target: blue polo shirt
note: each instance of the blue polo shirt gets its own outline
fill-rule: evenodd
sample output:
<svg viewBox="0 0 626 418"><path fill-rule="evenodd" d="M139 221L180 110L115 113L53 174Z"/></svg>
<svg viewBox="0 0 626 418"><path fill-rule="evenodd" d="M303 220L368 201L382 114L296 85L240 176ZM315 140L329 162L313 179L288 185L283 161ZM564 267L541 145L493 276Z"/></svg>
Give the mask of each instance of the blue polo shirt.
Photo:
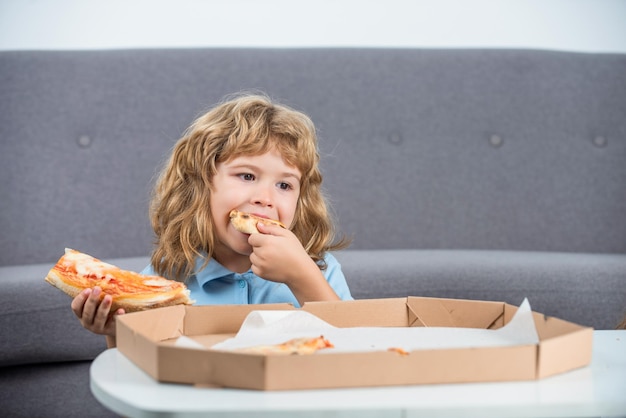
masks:
<svg viewBox="0 0 626 418"><path fill-rule="evenodd" d="M295 306L300 306L296 298L286 284L265 280L250 271L243 273L234 273L224 267L212 258L205 268L199 271L204 260L199 258L196 262L196 273L187 279L186 284L196 305L245 304L291 303ZM332 288L342 300L353 300L338 260L332 254L326 253L325 260L328 266L322 273ZM156 275L154 268L150 264L140 273L150 275Z"/></svg>

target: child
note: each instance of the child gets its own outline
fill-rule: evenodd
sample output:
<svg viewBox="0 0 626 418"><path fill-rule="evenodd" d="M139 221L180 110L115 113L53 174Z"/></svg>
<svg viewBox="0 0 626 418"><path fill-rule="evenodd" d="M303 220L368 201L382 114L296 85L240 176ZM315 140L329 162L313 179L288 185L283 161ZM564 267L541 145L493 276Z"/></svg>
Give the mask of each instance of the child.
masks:
<svg viewBox="0 0 626 418"><path fill-rule="evenodd" d="M352 298L339 264L329 251L346 247L346 240L335 241L334 230L321 189L322 176L318 168L319 157L314 125L306 115L274 102L264 95L241 95L224 102L200 117L189 127L177 144L155 187L151 207L151 222L156 235L156 245L151 258L151 264L142 273L160 275L186 283L196 304L247 304L288 302L300 305L307 301L348 300ZM84 291L73 299L71 307L85 328L95 333L106 335L110 346L114 345L115 327L114 315L124 314L123 309L110 314L111 296L106 295L100 302L101 289L97 288ZM242 234L229 223L229 212L234 209L281 221L288 229L269 224L258 223L259 234Z"/></svg>

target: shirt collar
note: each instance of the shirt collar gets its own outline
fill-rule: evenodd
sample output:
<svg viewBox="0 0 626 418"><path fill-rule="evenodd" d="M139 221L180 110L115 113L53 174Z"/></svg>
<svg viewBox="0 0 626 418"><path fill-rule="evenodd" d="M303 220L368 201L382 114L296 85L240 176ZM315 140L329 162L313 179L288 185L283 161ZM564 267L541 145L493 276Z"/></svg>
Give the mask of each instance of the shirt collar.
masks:
<svg viewBox="0 0 626 418"><path fill-rule="evenodd" d="M235 277L235 273L229 270L214 259L212 257L204 268L201 268L206 260L206 256L196 258L195 269L196 273L194 275L198 283L201 287L210 281L220 279L226 279Z"/></svg>

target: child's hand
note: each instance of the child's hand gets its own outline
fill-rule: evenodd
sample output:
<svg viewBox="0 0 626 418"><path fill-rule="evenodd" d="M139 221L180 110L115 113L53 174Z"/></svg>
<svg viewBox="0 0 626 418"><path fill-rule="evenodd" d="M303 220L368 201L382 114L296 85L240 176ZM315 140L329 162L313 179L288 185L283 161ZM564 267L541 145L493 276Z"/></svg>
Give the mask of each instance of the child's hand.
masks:
<svg viewBox="0 0 626 418"><path fill-rule="evenodd" d="M250 259L252 264L252 271L257 275L267 280L285 283L297 272L302 269L302 266L308 266L310 261L312 261L295 235L290 231L274 225L259 223L257 226L261 234L251 234L248 240L253 249Z"/></svg>
<svg viewBox="0 0 626 418"><path fill-rule="evenodd" d="M112 303L112 297L106 294L100 302L101 289L97 286L92 289L85 289L72 300L71 307L73 312L79 319L83 327L94 333L114 337L115 335L115 316L110 314L110 310ZM115 313L115 315L120 315L125 313L123 309L118 309Z"/></svg>
<svg viewBox="0 0 626 418"><path fill-rule="evenodd" d="M252 266L252 272L258 276L270 281L281 282L288 286L301 304L308 301L335 300L339 299L326 280L317 265L310 257L296 236L290 231L274 225L257 224L260 234L251 234L248 240L253 249L250 259Z"/></svg>

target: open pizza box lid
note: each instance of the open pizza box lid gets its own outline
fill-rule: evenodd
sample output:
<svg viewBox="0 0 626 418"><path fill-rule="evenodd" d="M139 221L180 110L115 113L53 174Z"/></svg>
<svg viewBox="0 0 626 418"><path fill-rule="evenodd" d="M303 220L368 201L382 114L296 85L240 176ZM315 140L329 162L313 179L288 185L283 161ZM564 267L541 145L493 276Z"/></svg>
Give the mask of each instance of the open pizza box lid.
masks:
<svg viewBox="0 0 626 418"><path fill-rule="evenodd" d="M287 304L207 306L176 306L117 316L117 348L134 363L158 381L262 390L275 390L497 381L530 380L542 378L589 365L591 358L593 329L530 311L529 316L536 330L537 342L497 346L413 350L406 354L383 350L376 351L334 352L330 349L310 355L270 355L214 350L209 347L235 336L249 314L254 311L301 311L309 313L335 327L341 328L358 327L446 327L450 333L459 329L499 330L511 322L519 308L502 302L414 297L400 298L308 303L299 309ZM177 344L183 339L192 339L197 345L190 347Z"/></svg>

